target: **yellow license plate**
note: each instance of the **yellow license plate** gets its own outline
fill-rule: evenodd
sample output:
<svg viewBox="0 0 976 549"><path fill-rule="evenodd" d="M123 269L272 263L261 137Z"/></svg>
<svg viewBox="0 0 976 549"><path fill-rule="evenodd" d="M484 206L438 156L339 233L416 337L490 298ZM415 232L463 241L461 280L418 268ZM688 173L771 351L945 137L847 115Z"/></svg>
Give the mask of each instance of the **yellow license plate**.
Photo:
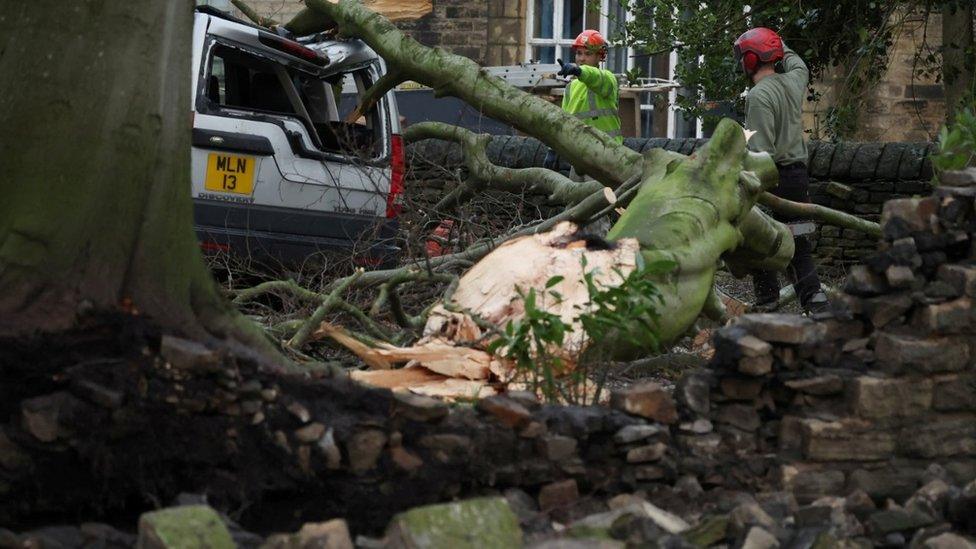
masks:
<svg viewBox="0 0 976 549"><path fill-rule="evenodd" d="M205 188L210 191L251 195L253 191L254 176L256 169L256 161L255 157L233 155L221 153L209 153L205 184Z"/></svg>

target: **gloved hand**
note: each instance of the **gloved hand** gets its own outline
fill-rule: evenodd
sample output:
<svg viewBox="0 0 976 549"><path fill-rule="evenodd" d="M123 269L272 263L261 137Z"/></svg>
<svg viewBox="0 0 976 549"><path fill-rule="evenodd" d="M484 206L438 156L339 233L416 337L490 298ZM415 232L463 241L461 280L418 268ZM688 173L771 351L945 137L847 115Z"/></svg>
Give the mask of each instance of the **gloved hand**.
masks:
<svg viewBox="0 0 976 549"><path fill-rule="evenodd" d="M556 74L559 76L574 76L579 77L582 72L581 68L577 64L573 63L564 63L561 59L557 59L557 61L561 67L560 71Z"/></svg>

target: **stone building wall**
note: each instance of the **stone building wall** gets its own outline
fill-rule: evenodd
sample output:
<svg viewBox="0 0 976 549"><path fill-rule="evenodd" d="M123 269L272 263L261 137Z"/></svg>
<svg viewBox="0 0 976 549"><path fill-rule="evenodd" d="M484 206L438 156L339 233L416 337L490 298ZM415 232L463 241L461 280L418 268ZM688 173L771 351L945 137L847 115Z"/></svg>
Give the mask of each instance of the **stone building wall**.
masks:
<svg viewBox="0 0 976 549"><path fill-rule="evenodd" d="M927 21L919 14L898 14L893 17L905 18L901 33L894 40L886 73L874 87L866 92L864 105L860 113L857 132L850 138L861 141L929 141L935 138L945 119L945 103L942 85L934 76L922 77L915 69L923 64L916 54L924 41L934 48L938 48L942 41L941 14L932 14ZM824 120L830 106L835 103L838 94L847 87L843 70L834 70L813 84L814 91L822 95L819 102L805 102L804 124L814 138L825 138Z"/></svg>

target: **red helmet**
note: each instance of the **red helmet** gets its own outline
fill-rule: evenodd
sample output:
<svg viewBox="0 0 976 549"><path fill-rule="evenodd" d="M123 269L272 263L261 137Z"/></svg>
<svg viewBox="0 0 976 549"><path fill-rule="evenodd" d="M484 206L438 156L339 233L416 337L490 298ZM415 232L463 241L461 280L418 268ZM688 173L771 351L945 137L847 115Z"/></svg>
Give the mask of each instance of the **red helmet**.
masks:
<svg viewBox="0 0 976 549"><path fill-rule="evenodd" d="M593 53L599 53L601 60L606 58L608 48L608 44L602 34L596 30L588 29L578 35L572 45L572 49L582 48Z"/></svg>
<svg viewBox="0 0 976 549"><path fill-rule="evenodd" d="M756 71L760 63L774 63L783 59L784 55L783 42L779 35L771 29L760 27L749 30L742 34L734 43L733 47L736 60L741 66L744 72L751 77Z"/></svg>

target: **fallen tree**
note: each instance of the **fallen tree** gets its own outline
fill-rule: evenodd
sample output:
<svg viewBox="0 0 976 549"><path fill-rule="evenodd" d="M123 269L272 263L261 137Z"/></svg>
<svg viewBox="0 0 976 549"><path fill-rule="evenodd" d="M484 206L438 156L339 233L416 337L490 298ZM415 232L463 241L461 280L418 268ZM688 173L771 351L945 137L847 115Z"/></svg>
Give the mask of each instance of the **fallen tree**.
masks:
<svg viewBox="0 0 976 549"><path fill-rule="evenodd" d="M777 184L778 174L769 156L746 151L747 134L734 122L722 121L706 148L690 157L658 149L642 155L624 147L542 99L519 90L486 73L472 60L422 45L400 32L392 23L356 0L307 0L308 11L301 14L302 25L291 22L286 27L305 31L333 29L342 36L362 39L384 58L390 72L369 90L360 110L407 78L432 88L436 96L458 96L484 113L545 142L582 173L590 175L595 181L573 182L552 171L535 168L516 170L491 165L485 154L486 137L443 124L422 123L406 130L408 142L431 138L452 140L462 145L469 178L439 201L434 210L444 213L485 190L540 193L568 208L562 214L493 241L480 243L456 255L424 260L422 267L431 273L444 263L461 258L494 266L498 281L464 275L443 306L470 316L472 322L487 321L496 325L517 319L519 315L494 315L479 308L489 302L510 303L519 300L516 290L494 255L483 256L507 238L538 234L567 219L584 224L616 210L620 218L607 235L611 248L629 238L637 241L644 263L667 262L675 266L670 273L652 275L662 293L660 318L655 328L658 342L669 343L686 333L702 311L720 319L724 314L722 303L713 289L714 275L721 261L738 277L756 269L783 270L793 254L793 240L789 229L754 206L759 203L774 211L803 214L820 221L877 234L876 224L833 210L788 202L765 192ZM387 282L408 272L410 267L337 280L330 288ZM618 355L635 355L652 350L625 343L634 339L618 331L608 343ZM320 314L305 321L289 344L300 347L322 319ZM563 290L582 284L583 269L576 267L560 274ZM558 238L548 240L579 249L581 258L591 246L574 244L588 239ZM535 280L520 282L541 289L554 274L541 268ZM423 337L434 338L439 318L428 317ZM485 347L487 343L480 335L477 340L454 339L453 344ZM398 311L399 323L416 327L423 318L407 319ZM459 297L470 294L481 296L469 304ZM317 28L304 25L311 18L319 22ZM469 291L468 284L481 284L479 291ZM634 330L646 329L635 323Z"/></svg>

